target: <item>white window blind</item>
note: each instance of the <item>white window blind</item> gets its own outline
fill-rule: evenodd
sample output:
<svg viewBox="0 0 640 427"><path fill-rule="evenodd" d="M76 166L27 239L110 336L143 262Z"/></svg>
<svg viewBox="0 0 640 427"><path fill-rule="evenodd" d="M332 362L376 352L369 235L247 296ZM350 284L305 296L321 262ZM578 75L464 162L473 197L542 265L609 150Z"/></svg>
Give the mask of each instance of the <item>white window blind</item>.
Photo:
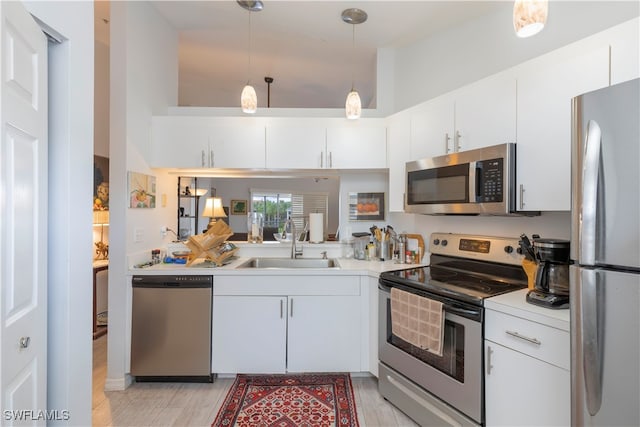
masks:
<svg viewBox="0 0 640 427"><path fill-rule="evenodd" d="M310 213L323 213L324 225L324 229L327 230L328 220L328 193L292 193L292 217L296 225L297 229L302 230L308 219Z"/></svg>

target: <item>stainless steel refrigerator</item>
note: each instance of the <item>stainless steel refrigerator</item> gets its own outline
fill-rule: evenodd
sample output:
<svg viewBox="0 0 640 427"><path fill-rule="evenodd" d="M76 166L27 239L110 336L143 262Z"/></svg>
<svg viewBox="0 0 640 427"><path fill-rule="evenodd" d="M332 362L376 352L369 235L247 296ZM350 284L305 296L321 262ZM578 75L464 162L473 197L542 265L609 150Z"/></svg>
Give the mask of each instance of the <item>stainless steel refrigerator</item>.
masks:
<svg viewBox="0 0 640 427"><path fill-rule="evenodd" d="M575 97L573 101L572 160L572 206L571 257L573 261L570 278L571 308L571 378L572 424L578 426L640 426L640 190L640 78Z"/></svg>

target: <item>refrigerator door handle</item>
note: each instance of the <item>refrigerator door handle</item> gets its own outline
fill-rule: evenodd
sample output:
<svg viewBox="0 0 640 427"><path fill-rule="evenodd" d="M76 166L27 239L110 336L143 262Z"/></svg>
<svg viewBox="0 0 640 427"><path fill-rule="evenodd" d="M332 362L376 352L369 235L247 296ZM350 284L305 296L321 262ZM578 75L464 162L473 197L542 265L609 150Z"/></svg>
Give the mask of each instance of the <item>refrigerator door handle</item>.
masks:
<svg viewBox="0 0 640 427"><path fill-rule="evenodd" d="M602 402L602 379L604 342L603 329L604 314L602 310L604 306L604 291L603 276L595 270L582 269L581 285L582 308L580 318L581 343L583 358L582 365L585 387L587 409L591 416L595 416L600 409Z"/></svg>
<svg viewBox="0 0 640 427"><path fill-rule="evenodd" d="M584 148L584 160L582 174L582 186L581 190L582 196L581 216L580 249L580 263L584 265L591 265L595 264L596 252L597 228L597 210L598 190L599 170L601 150L601 128L595 120L589 120L587 127L587 133Z"/></svg>

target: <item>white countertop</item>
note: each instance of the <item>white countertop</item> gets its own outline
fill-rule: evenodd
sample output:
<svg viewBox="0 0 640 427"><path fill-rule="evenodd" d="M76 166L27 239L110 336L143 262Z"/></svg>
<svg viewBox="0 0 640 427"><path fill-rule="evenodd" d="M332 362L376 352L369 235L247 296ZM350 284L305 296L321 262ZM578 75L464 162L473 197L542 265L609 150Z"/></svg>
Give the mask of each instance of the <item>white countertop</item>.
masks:
<svg viewBox="0 0 640 427"><path fill-rule="evenodd" d="M382 272L424 266L424 264L400 264L393 261L370 261L341 258L335 258L339 264L340 268L295 268L275 269L253 268L236 268L251 257L237 257L228 264L218 267L208 263L203 264L204 260L196 260L189 268L183 264L168 264L162 263L142 268L130 268L129 273L133 275L156 275L160 274L175 275L189 274L194 275L316 275L365 275L376 277Z"/></svg>
<svg viewBox="0 0 640 427"><path fill-rule="evenodd" d="M566 331L570 331L570 313L569 309L551 309L531 304L526 302L526 295L529 289L520 290L500 295L485 300L485 308L505 313Z"/></svg>

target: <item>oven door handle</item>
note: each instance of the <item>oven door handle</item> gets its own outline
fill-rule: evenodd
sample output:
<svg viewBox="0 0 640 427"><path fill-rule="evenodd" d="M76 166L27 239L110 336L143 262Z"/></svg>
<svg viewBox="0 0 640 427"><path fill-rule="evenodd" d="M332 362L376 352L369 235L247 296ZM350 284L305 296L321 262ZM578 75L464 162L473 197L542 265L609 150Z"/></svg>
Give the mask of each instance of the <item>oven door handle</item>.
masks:
<svg viewBox="0 0 640 427"><path fill-rule="evenodd" d="M444 304L443 309L446 313L455 314L465 317L472 317L477 318L481 316L481 310L471 309L467 309L446 304Z"/></svg>
<svg viewBox="0 0 640 427"><path fill-rule="evenodd" d="M469 309L443 302L443 312L462 316L463 317L475 319L480 319L482 315L482 308L474 309ZM378 287L380 291L386 294L387 298L390 298L390 289L392 288L381 283L380 282Z"/></svg>

